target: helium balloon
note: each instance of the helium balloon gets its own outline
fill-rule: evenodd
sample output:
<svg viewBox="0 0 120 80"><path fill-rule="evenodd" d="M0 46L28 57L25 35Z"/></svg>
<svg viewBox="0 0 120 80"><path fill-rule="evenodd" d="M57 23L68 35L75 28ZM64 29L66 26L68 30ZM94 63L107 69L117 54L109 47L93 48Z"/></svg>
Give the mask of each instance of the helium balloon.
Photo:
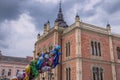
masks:
<svg viewBox="0 0 120 80"><path fill-rule="evenodd" d="M37 64L37 71L40 67L41 68L42 65L44 61L44 58L42 56L38 59Z"/></svg>
<svg viewBox="0 0 120 80"><path fill-rule="evenodd" d="M30 64L33 76L37 77L38 75L38 71L36 67L36 62L34 60L30 62L32 63Z"/></svg>
<svg viewBox="0 0 120 80"><path fill-rule="evenodd" d="M30 74L30 65L27 65L25 68L25 72L28 74Z"/></svg>

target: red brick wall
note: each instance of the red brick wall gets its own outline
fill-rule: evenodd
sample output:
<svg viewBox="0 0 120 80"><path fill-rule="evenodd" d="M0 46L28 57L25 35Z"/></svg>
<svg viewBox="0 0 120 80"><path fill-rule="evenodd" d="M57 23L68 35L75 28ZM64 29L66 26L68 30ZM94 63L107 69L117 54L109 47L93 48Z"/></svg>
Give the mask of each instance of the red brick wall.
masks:
<svg viewBox="0 0 120 80"><path fill-rule="evenodd" d="M72 58L76 57L76 49L75 36L75 31L73 31L69 33L64 36L63 35L62 44L62 54L63 52L62 56L62 60L65 61L66 59L66 42L69 41L70 41L71 46L70 47L70 57L68 58Z"/></svg>
<svg viewBox="0 0 120 80"><path fill-rule="evenodd" d="M109 44L109 40L108 36L107 36L100 34L88 31L86 31L82 30L81 33L82 31L81 36L81 43L82 49L81 47L82 53L82 57L87 58L91 58L92 56L91 45L91 41L97 41L101 43L101 51L102 59L108 61L110 61L110 53Z"/></svg>
<svg viewBox="0 0 120 80"><path fill-rule="evenodd" d="M113 37L113 48L114 58L116 62L118 61L117 48L118 47L120 47L120 39Z"/></svg>
<svg viewBox="0 0 120 80"><path fill-rule="evenodd" d="M51 34L50 37L49 37L46 39L45 39L39 43L38 44L38 49L42 48L43 50L44 47L48 48L50 46L48 45L52 43L53 45L54 43L54 34Z"/></svg>
<svg viewBox="0 0 120 80"><path fill-rule="evenodd" d="M116 64L116 74L117 80L120 80L120 64Z"/></svg>
<svg viewBox="0 0 120 80"><path fill-rule="evenodd" d="M92 75L92 67L95 66L102 67L104 72L103 77L104 75L104 80L112 80L112 76L111 65L109 64L100 63L96 62L91 62L83 61L82 66L82 68L83 72L82 70L83 74L83 80L93 80Z"/></svg>
<svg viewBox="0 0 120 80"><path fill-rule="evenodd" d="M66 80L66 68L70 67L71 69L71 80L76 80L76 61L69 61L65 62L62 66L63 67L62 70L62 80Z"/></svg>

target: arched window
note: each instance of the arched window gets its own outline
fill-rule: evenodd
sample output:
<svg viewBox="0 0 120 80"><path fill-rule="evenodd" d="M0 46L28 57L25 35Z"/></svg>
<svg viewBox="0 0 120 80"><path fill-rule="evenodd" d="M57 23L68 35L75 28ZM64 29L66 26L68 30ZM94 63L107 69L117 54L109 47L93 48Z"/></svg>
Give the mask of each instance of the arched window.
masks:
<svg viewBox="0 0 120 80"><path fill-rule="evenodd" d="M9 69L8 72L8 76L11 76L11 69Z"/></svg>
<svg viewBox="0 0 120 80"><path fill-rule="evenodd" d="M91 47L92 55L97 56L101 56L101 43L96 41L91 41Z"/></svg>
<svg viewBox="0 0 120 80"><path fill-rule="evenodd" d="M70 51L71 47L69 46L71 46L70 42L67 42L66 45L66 57L70 56Z"/></svg>
<svg viewBox="0 0 120 80"><path fill-rule="evenodd" d="M92 55L94 55L94 44L92 40L91 43Z"/></svg>
<svg viewBox="0 0 120 80"><path fill-rule="evenodd" d="M1 75L4 76L5 74L5 69L2 69L2 71Z"/></svg>
<svg viewBox="0 0 120 80"><path fill-rule="evenodd" d="M16 71L16 77L18 74L19 70Z"/></svg>
<svg viewBox="0 0 120 80"><path fill-rule="evenodd" d="M120 47L117 47L117 51L118 59L120 59Z"/></svg>
<svg viewBox="0 0 120 80"><path fill-rule="evenodd" d="M71 68L69 67L70 68L66 68L66 80L71 80Z"/></svg>
<svg viewBox="0 0 120 80"><path fill-rule="evenodd" d="M99 67L94 67L92 68L93 76L93 80L103 80L103 68Z"/></svg>

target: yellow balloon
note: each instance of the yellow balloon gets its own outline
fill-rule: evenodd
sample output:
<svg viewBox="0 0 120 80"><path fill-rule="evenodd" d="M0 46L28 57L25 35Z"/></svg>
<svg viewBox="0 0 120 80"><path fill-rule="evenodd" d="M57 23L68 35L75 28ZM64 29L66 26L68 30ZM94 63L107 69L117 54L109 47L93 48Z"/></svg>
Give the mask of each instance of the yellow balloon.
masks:
<svg viewBox="0 0 120 80"><path fill-rule="evenodd" d="M26 73L29 74L30 74L30 65L27 65L25 68Z"/></svg>
<svg viewBox="0 0 120 80"><path fill-rule="evenodd" d="M29 80L29 77L27 75L24 80Z"/></svg>

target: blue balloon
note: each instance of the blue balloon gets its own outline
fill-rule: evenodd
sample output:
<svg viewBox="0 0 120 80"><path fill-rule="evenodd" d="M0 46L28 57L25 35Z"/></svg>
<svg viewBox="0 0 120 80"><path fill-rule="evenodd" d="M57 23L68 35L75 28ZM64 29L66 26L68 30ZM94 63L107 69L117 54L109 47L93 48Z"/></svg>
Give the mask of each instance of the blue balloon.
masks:
<svg viewBox="0 0 120 80"><path fill-rule="evenodd" d="M56 51L55 56L53 67L55 68L59 63L59 56L63 53L59 52L60 48L60 47L61 46L57 45L54 50Z"/></svg>
<svg viewBox="0 0 120 80"><path fill-rule="evenodd" d="M45 54L43 53L40 55L44 58L45 58Z"/></svg>
<svg viewBox="0 0 120 80"><path fill-rule="evenodd" d="M56 51L54 50L49 51L54 54L56 54Z"/></svg>
<svg viewBox="0 0 120 80"><path fill-rule="evenodd" d="M58 45L56 45L54 50L57 51L61 49L62 48Z"/></svg>
<svg viewBox="0 0 120 80"><path fill-rule="evenodd" d="M39 70L42 65L44 62L44 58L42 56L38 59L37 64L37 66L36 66L38 70Z"/></svg>

